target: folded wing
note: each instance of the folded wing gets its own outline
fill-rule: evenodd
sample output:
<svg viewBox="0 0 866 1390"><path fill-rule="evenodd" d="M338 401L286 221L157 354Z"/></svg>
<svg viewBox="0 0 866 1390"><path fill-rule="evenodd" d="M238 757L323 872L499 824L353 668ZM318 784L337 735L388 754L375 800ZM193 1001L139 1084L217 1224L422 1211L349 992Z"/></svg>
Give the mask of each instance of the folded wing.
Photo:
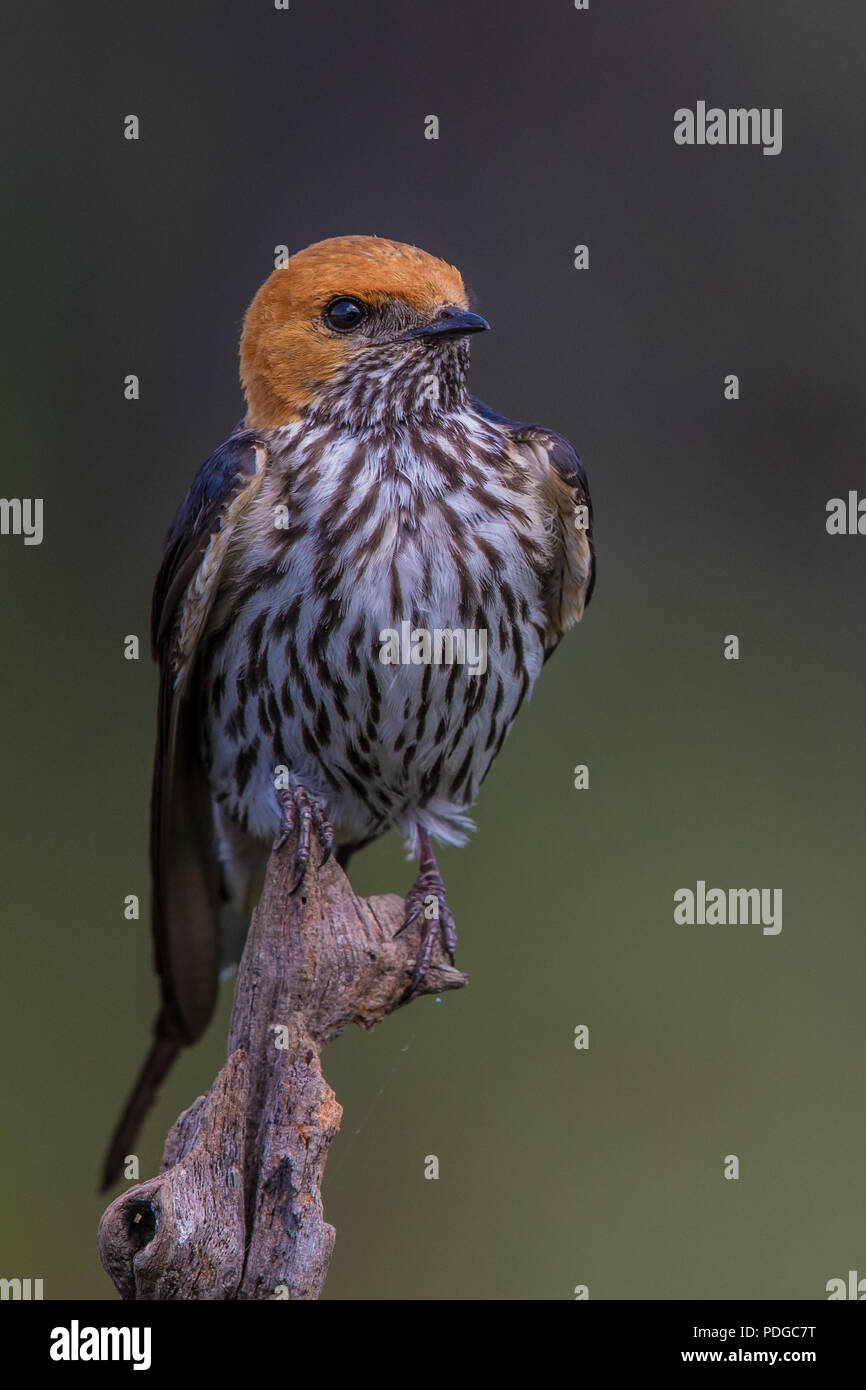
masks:
<svg viewBox="0 0 866 1390"><path fill-rule="evenodd" d="M238 521L260 489L267 457L266 448L253 432L243 430L230 438L201 468L171 528L154 590L151 629L153 653L160 666L159 704L151 806L151 918L155 955L165 1010L188 1043L196 1040L210 1019L216 995L220 955L219 892L210 794L200 752L197 658L232 536Z"/></svg>

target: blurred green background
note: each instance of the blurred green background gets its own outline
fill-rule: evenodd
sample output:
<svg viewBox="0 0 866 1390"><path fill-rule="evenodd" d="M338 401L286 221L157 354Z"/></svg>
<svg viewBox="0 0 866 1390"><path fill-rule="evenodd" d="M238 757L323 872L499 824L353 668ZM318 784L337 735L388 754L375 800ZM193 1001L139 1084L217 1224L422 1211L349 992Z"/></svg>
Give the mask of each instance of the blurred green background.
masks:
<svg viewBox="0 0 866 1390"><path fill-rule="evenodd" d="M3 937L0 1275L43 1278L46 1298L116 1296L95 1255L99 1158L146 1044L156 1001L146 921L124 921L123 896L147 893L147 805L157 682L149 660L123 661L123 635L146 636L149 595L164 532L195 470L241 415L235 349L243 311L283 242L293 250L326 235L371 232L417 243L459 265L495 331L474 347L473 388L500 411L556 427L576 443L590 478L597 519L598 588L585 618L549 664L481 793L473 842L440 856L470 989L412 1005L368 1037L354 1030L325 1051L325 1073L346 1111L323 1193L337 1236L328 1299L568 1299L584 1283L593 1299L824 1298L826 1280L866 1266L864 1236L863 613L865 538L826 536L825 502L865 483L863 404L863 6L790 0L652 6L489 3L248 3L6 6L3 89L6 157L3 495L45 498L45 538L39 548L2 536ZM676 148L672 112L700 101L784 109L784 150ZM784 930L674 925L673 892L701 878L713 885L784 889ZM164 1132L222 1065L231 986L212 1029L174 1072L139 1144L143 1177L157 1170ZM405 891L413 875L395 838L356 858L351 876L359 892ZM123 400L126 373L140 374L141 401ZM141 117L140 142L121 138L126 114ZM726 373L740 375L741 400L722 399ZM590 271L572 269L575 244L589 244ZM721 657L727 633L741 638L739 663ZM723 1180L724 1155L740 1156L740 1181ZM574 764L590 765L590 789L573 790ZM589 1025L590 1050L574 1050L575 1025ZM424 1181L425 1155L439 1156L440 1180ZM422 138L429 113L440 116L439 142Z"/></svg>

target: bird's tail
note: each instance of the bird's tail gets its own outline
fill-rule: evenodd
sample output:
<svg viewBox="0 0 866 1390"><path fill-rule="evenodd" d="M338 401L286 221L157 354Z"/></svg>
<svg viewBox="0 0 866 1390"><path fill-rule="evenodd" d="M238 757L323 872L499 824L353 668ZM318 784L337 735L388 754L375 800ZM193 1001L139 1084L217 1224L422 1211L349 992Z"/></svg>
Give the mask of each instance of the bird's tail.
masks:
<svg viewBox="0 0 866 1390"><path fill-rule="evenodd" d="M153 1042L110 1142L103 1169L100 1191L104 1192L113 1185L119 1176L125 1159L145 1117L156 1097L161 1084L185 1044L185 1040L172 1026L162 1011L156 1021Z"/></svg>

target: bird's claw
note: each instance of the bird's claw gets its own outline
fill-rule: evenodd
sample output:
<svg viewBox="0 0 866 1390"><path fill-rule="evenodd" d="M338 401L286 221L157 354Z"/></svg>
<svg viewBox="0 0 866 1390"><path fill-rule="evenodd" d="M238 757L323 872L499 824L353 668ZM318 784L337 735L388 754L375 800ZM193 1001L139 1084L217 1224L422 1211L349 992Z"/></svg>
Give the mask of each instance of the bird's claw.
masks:
<svg viewBox="0 0 866 1390"><path fill-rule="evenodd" d="M315 830L326 861L333 849L334 831L320 804L304 787L296 785L278 792L280 807L280 826L274 842L274 849L279 849L286 841L292 832L297 828L297 840L294 862L294 875L290 890L293 894L298 889L305 875L309 863L312 835Z"/></svg>
<svg viewBox="0 0 866 1390"><path fill-rule="evenodd" d="M423 857L421 871L406 897L404 921L395 936L399 935L421 918L422 926L417 955L412 970L411 980L401 999L403 1003L415 994L431 962L435 941L440 939L444 949L453 965L457 944L457 934L453 916L446 901L444 885L435 860L429 864Z"/></svg>

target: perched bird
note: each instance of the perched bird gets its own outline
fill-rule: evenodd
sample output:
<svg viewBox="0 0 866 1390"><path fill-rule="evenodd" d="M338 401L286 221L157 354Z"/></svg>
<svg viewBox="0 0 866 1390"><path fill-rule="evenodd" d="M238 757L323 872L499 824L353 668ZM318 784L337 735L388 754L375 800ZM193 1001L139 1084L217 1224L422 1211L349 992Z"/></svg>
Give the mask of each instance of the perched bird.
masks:
<svg viewBox="0 0 866 1390"><path fill-rule="evenodd" d="M574 448L554 431L506 419L468 393L469 338L489 325L471 310L458 270L415 247L376 237L346 236L319 242L294 255L262 285L246 313L240 353L247 417L199 470L168 534L152 608L152 645L161 673L151 824L152 926L162 997L152 1048L111 1144L103 1177L111 1184L159 1084L181 1047L198 1039L212 1015L222 957L239 954L238 939L223 947L227 915L246 925L273 841L297 828L296 887L303 878L313 833L345 863L352 850L393 829L401 833L419 860L419 875L406 900L406 927L421 923L409 994L428 967L437 932L452 959L457 938L431 840L460 844L471 824L466 813L545 661L592 595L594 565L588 485ZM429 894L438 902L438 918L422 911ZM464 657L474 635L475 667Z"/></svg>

